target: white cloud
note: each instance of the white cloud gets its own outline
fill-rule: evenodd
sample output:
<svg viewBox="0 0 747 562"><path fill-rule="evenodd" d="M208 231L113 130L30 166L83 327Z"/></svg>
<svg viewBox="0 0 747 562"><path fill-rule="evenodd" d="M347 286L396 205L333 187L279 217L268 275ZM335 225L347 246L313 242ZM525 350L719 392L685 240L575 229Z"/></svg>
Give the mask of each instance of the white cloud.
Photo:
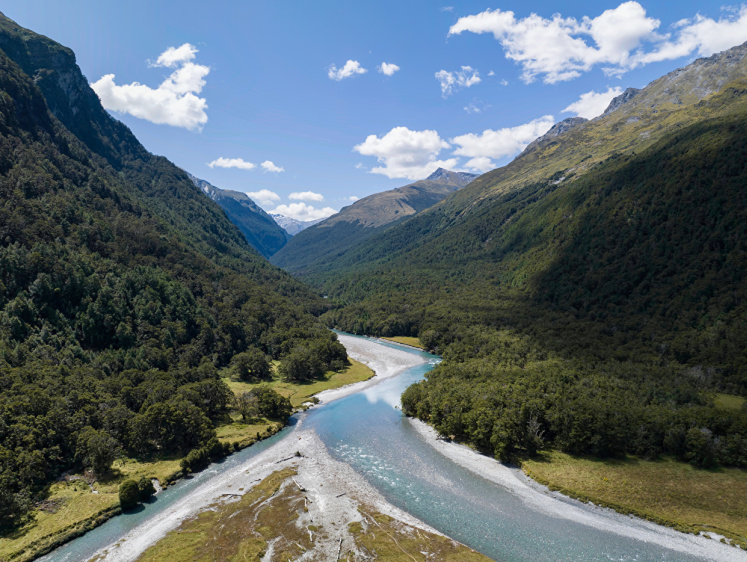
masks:
<svg viewBox="0 0 747 562"><path fill-rule="evenodd" d="M256 202L261 205L267 206L271 205L275 203L281 199L278 194L267 189L263 189L257 192L248 192L247 195Z"/></svg>
<svg viewBox="0 0 747 562"><path fill-rule="evenodd" d="M453 12L454 8L453 6L444 6L440 8L440 11L445 12Z"/></svg>
<svg viewBox="0 0 747 562"><path fill-rule="evenodd" d="M323 201L324 199L323 195L321 194L310 191L304 192L294 192L289 195L289 199L293 200L308 201Z"/></svg>
<svg viewBox="0 0 747 562"><path fill-rule="evenodd" d="M367 72L367 69L363 68L358 61L348 60L342 68L338 68L333 64L329 67L328 76L331 80L339 81L357 74L363 74Z"/></svg>
<svg viewBox="0 0 747 562"><path fill-rule="evenodd" d="M495 72L492 70L488 72L487 76L491 77L495 75Z"/></svg>
<svg viewBox="0 0 747 562"><path fill-rule="evenodd" d="M438 153L443 149L450 148L449 144L441 138L435 130L413 131L405 127L396 127L380 138L375 135L369 135L363 143L355 146L353 150L365 156L375 156L379 163L384 165L372 169L371 173L380 174L390 178L404 178L414 180L423 179L440 167L451 169L455 167L458 159L437 160Z"/></svg>
<svg viewBox="0 0 747 562"><path fill-rule="evenodd" d="M548 131L555 124L552 115L547 115L530 122L515 127L496 130L485 130L482 134L478 135L472 133L459 136L449 139L452 143L460 146L454 151L455 155L471 158L464 166L482 172L488 171L496 167L492 160L516 154L522 150L531 142Z"/></svg>
<svg viewBox="0 0 747 562"><path fill-rule="evenodd" d="M602 114L612 100L614 98L622 93L622 88L618 87L613 88L611 87L605 92L600 92L592 91L582 94L578 100L562 110L565 113L573 113L577 116L592 119Z"/></svg>
<svg viewBox="0 0 747 562"><path fill-rule="evenodd" d="M518 20L512 11L490 10L461 18L449 29L449 35L457 35L465 32L480 33L492 33L504 49L506 58L517 62L523 67L522 79L529 83L539 76L545 83L555 83L572 79L600 64L607 75L619 75L632 68L653 62L684 57L696 52L700 55L707 55L747 41L747 7L743 6L737 13L731 12L718 21L700 15L676 23L671 34L661 35L656 32L662 22L646 15L646 11L638 2L628 1L593 18L586 16L579 20L557 14L548 19L535 14Z"/></svg>
<svg viewBox="0 0 747 562"><path fill-rule="evenodd" d="M288 205L280 205L268 212L282 215L294 218L301 221L307 221L320 219L328 217L338 212L334 209L330 207L319 208L319 209L305 203L302 202L298 203L292 203Z"/></svg>
<svg viewBox="0 0 747 562"><path fill-rule="evenodd" d="M643 65L648 63L674 59L689 55L695 52L700 56L707 56L747 41L747 4L738 9L727 10L727 17L716 20L699 15L691 19L682 20L674 25L675 37L667 35L654 51L647 53L639 53L633 59L633 66Z"/></svg>
<svg viewBox="0 0 747 562"><path fill-rule="evenodd" d="M270 172L276 173L285 172L284 168L275 165L272 161L267 160L263 162L262 161L261 166L265 171Z"/></svg>
<svg viewBox="0 0 747 562"><path fill-rule="evenodd" d="M460 71L449 72L445 70L441 70L435 73L435 77L440 83L442 94L444 98L463 88L467 88L472 86L481 82L478 71L469 66L462 66Z"/></svg>
<svg viewBox="0 0 747 562"><path fill-rule="evenodd" d="M400 70L400 68L398 65L390 63L382 62L378 67L378 72L379 72L387 76L392 76L396 72Z"/></svg>
<svg viewBox="0 0 747 562"><path fill-rule="evenodd" d="M357 169L364 169L365 167L362 162L361 164L360 162L355 165L356 170Z"/></svg>
<svg viewBox="0 0 747 562"><path fill-rule="evenodd" d="M357 200L361 199L357 196L356 196L352 195L354 196L348 196L343 199L351 202L359 201Z"/></svg>
<svg viewBox="0 0 747 562"><path fill-rule="evenodd" d="M216 167L223 168L235 168L247 170L250 170L256 167L256 165L250 162L245 161L240 158L231 158L219 157L219 158L207 164L209 166L212 168Z"/></svg>
<svg viewBox="0 0 747 562"><path fill-rule="evenodd" d="M507 86L509 83L506 79L502 79L500 82L501 85L503 86Z"/></svg>
<svg viewBox="0 0 747 562"><path fill-rule="evenodd" d="M170 47L158 57L157 61L151 66L172 67L176 66L180 63L188 62L194 59L198 50L188 42L177 48Z"/></svg>
<svg viewBox="0 0 747 562"><path fill-rule="evenodd" d="M468 113L479 113L483 110L482 109L474 104L475 103L471 103L464 107L464 110Z"/></svg>
<svg viewBox="0 0 747 562"><path fill-rule="evenodd" d="M201 130L208 120L206 99L198 96L205 84L205 78L210 71L210 67L190 62L198 51L189 43L177 48L171 47L159 56L154 66L177 67L172 74L155 89L137 82L123 85L115 84L115 74L107 74L91 85L106 109L131 115L158 124L165 124L195 130Z"/></svg>

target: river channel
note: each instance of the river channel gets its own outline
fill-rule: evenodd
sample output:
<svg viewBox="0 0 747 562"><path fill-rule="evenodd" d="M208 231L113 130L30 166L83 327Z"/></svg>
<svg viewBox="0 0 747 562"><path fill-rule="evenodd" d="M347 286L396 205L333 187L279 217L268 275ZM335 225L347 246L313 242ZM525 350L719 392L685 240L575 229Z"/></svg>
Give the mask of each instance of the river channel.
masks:
<svg viewBox="0 0 747 562"><path fill-rule="evenodd" d="M121 515L43 558L50 561L86 560L102 548L115 542L137 526L156 518L171 505L215 476L240 465L293 433L296 423L315 431L335 458L349 464L393 504L447 535L497 560L550 560L681 561L710 559L699 555L694 538L638 520L569 501L555 499L541 491L532 490L529 496L486 479L454 462L437 450L399 410L399 397L406 387L420 379L437 364L438 358L413 349L408 351L426 358L427 362L357 393L314 408L292 420L292 424L277 435L248 448L165 490L138 512ZM724 548L728 558L739 559L742 553Z"/></svg>

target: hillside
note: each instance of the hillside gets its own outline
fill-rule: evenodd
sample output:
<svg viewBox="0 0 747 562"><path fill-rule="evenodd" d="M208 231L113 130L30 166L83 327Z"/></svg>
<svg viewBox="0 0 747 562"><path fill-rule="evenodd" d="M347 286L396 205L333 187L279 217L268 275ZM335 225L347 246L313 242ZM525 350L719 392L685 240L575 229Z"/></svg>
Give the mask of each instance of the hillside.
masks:
<svg viewBox="0 0 747 562"><path fill-rule="evenodd" d="M266 258L270 257L286 244L290 237L288 233L276 223L274 219L262 209L244 193L217 188L208 182L195 177L187 173L192 182L221 207L226 213L230 221L237 226L250 245Z"/></svg>
<svg viewBox="0 0 747 562"><path fill-rule="evenodd" d="M452 172L440 168L427 178L400 188L370 195L344 208L340 212L297 234L287 246L272 258L272 262L293 273L307 274L325 270L328 262L332 259L343 255L350 249L389 227L435 204L448 195L470 183L477 175L461 172Z"/></svg>
<svg viewBox="0 0 747 562"><path fill-rule="evenodd" d="M742 343L747 340L747 250L744 227L747 216L747 46L743 46L695 62L613 102L610 111L595 120L566 123L528 147L512 164L484 175L431 208L375 236L332 261L328 271L306 276L339 307L326 315L328 324L359 333L415 336L444 355L445 361L425 382L410 388L402 399L405 411L433 423L440 432L468 440L504 459L550 445L569 452L606 456L633 453L652 458L664 452L706 467L718 463L747 466L747 412L718 409L713 393L747 394L747 358Z"/></svg>
<svg viewBox="0 0 747 562"><path fill-rule="evenodd" d="M186 452L212 441L216 425L225 417L231 393L217 372L241 354L265 354L284 363L301 355L320 368L345 358L344 347L311 315L325 309L322 300L257 254L221 209L168 160L148 153L125 126L107 114L79 70L71 50L21 27L0 14L0 383L4 389L0 397L0 528L16 526L44 495L47 485L67 469L99 468L121 451L140 457Z"/></svg>

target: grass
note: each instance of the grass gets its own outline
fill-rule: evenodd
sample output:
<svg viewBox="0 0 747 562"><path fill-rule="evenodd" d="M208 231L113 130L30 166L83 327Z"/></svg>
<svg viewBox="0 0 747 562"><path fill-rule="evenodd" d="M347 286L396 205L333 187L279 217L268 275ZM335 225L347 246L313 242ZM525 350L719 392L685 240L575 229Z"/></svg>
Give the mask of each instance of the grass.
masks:
<svg viewBox="0 0 747 562"><path fill-rule="evenodd" d="M436 535L403 525L389 516L376 512L368 513L360 509L365 525L359 522L350 523L348 529L355 539L356 544L365 554L374 559L405 562L433 560L456 561L483 561L491 559L444 536ZM345 560L357 560L349 552Z"/></svg>
<svg viewBox="0 0 747 562"><path fill-rule="evenodd" d="M717 393L714 398L714 404L718 409L727 410L741 410L747 399L741 396Z"/></svg>
<svg viewBox="0 0 747 562"><path fill-rule="evenodd" d="M303 529L298 529L295 524L299 507L303 502L303 497L295 486L283 486L285 480L296 474L296 470L288 468L270 475L244 495L240 501L219 506L212 510L208 510L187 521L143 553L139 559L143 562L169 560L259 560L264 554L270 540L279 539L274 545L274 559L280 560L297 558L304 548L310 547L309 534Z"/></svg>
<svg viewBox="0 0 747 562"><path fill-rule="evenodd" d="M31 521L13 532L0 537L0 560L31 560L95 527L119 512L119 503L118 492L120 483L127 478L138 479L143 476L150 478L158 478L161 483L170 482L180 474L179 458L173 456L155 460L122 459L115 461L111 471L93 483L93 487L98 493L94 494L85 480L62 481L53 483L43 507L36 510Z"/></svg>
<svg viewBox="0 0 747 562"><path fill-rule="evenodd" d="M276 373L268 383L249 383L233 380L230 376L226 376L224 380L236 395L250 391L261 384L266 384L284 396L289 398L294 408L299 408L305 402L310 401L312 396L325 390L334 389L354 383L370 379L374 374L372 370L363 364L349 358L351 365L342 372L329 371L320 379L307 383L292 383L283 381Z"/></svg>
<svg viewBox="0 0 747 562"><path fill-rule="evenodd" d="M297 473L295 468L287 468L270 475L235 502L216 505L192 518L145 551L138 560L142 562L159 562L163 560L257 560L263 557L272 542L272 560L295 560L314 547L319 537L330 538L326 530L317 525L305 525L300 517L305 511L305 495L289 479ZM360 510L365 522L351 523L346 530L365 556L394 561L429 560L489 560L483 556L452 540L407 526L381 513ZM341 559L356 560L354 552L342 553ZM331 529L329 533L339 534L339 529Z"/></svg>
<svg viewBox="0 0 747 562"><path fill-rule="evenodd" d="M394 337L382 337L382 339L414 347L421 349L426 349L420 342L419 338L415 337L401 336L396 336Z"/></svg>
<svg viewBox="0 0 747 562"><path fill-rule="evenodd" d="M621 460L598 459L572 456L556 451L543 452L539 459L523 461L522 467L530 477L564 494L673 527L684 532L714 532L725 536L735 543L747 546L747 471L729 468L710 470L696 469L688 464L669 459L646 461L631 457Z"/></svg>

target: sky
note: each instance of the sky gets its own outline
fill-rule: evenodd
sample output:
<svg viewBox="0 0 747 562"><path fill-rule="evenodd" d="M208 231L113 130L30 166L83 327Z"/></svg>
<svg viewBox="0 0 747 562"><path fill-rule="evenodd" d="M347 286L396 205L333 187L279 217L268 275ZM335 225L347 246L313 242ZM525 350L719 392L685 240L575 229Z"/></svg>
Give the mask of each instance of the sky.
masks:
<svg viewBox="0 0 747 562"><path fill-rule="evenodd" d="M359 198L425 178L439 167L480 174L508 163L530 142L558 121L579 115L590 119L602 113L611 99L628 87L639 87L692 61L747 41L747 4L701 1L557 2L526 0L444 2L417 0L336 2L216 0L212 2L181 1L4 0L0 10L19 24L74 49L82 71L111 114L125 123L148 149L218 187L245 192L266 210L306 221L328 216Z"/></svg>

